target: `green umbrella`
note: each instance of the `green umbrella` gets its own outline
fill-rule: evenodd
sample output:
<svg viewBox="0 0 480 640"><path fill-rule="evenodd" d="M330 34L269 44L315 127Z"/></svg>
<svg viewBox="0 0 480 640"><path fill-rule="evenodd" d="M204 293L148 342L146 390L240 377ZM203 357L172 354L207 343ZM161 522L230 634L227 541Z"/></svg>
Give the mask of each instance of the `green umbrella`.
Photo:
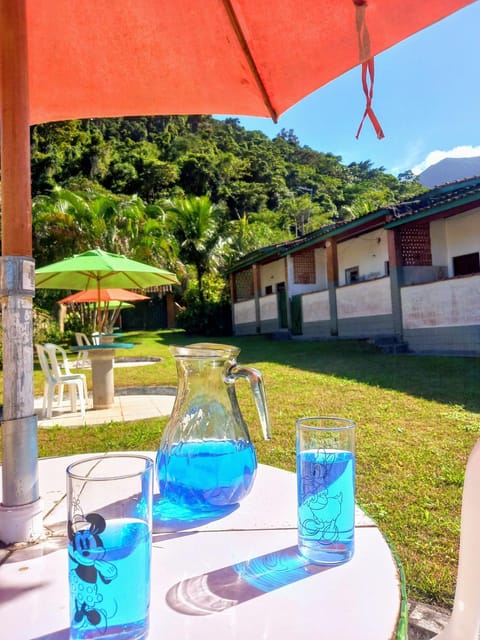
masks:
<svg viewBox="0 0 480 640"><path fill-rule="evenodd" d="M111 301L102 303L102 308L109 310L107 311L122 309L120 310L135 308L135 305L127 302L121 301ZM97 303L88 303L88 306L92 307L96 309L97 307Z"/></svg>
<svg viewBox="0 0 480 640"><path fill-rule="evenodd" d="M132 260L122 255L106 252L97 248L40 268L35 271L35 283L37 288L80 290L96 288L98 292L98 309L100 309L101 295L101 288L110 287L142 289L154 286L179 283L176 277L172 272ZM98 321L99 330L101 330L101 320L99 316Z"/></svg>
<svg viewBox="0 0 480 640"><path fill-rule="evenodd" d="M176 276L171 272L130 259L122 255L106 252L100 249L94 249L37 269L35 273L35 283L37 288L65 289L79 290L110 287L142 289L163 284L179 284Z"/></svg>

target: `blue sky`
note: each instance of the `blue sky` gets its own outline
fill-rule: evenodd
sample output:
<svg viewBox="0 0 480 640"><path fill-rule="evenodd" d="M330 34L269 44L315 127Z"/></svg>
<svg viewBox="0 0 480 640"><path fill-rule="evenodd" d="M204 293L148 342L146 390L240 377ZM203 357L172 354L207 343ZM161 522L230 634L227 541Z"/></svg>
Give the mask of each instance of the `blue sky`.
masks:
<svg viewBox="0 0 480 640"><path fill-rule="evenodd" d="M301 144L323 152L330 152L341 157L344 164L367 160L395 175L410 168L417 172L447 156L480 156L480 0L472 4L375 57L375 81L373 107L384 131L385 139L378 140L369 121L365 121L359 141L354 138L365 107L360 67L352 70L307 97L283 114L276 125L267 118L240 117L240 123L247 129L260 130L272 138L283 129L293 129Z"/></svg>

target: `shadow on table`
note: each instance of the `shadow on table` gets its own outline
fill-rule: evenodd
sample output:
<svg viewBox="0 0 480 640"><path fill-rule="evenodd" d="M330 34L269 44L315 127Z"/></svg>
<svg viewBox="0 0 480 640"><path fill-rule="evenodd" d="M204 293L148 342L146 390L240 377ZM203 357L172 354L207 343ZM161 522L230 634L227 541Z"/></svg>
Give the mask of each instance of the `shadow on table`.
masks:
<svg viewBox="0 0 480 640"><path fill-rule="evenodd" d="M227 507L212 507L207 511L198 511L192 510L185 506L173 503L163 498L156 494L153 500L153 534L157 533L183 531L187 529L197 528L210 522L218 520L225 517L240 507L238 503Z"/></svg>
<svg viewBox="0 0 480 640"><path fill-rule="evenodd" d="M53 535L51 538L43 539L38 543L16 548L14 554L11 554L5 562L9 564L14 563L22 563L36 559L67 548L67 540L66 536Z"/></svg>
<svg viewBox="0 0 480 640"><path fill-rule="evenodd" d="M35 637L30 640L69 640L70 636L70 628L63 628L65 629L58 630L49 634L40 636Z"/></svg>
<svg viewBox="0 0 480 640"><path fill-rule="evenodd" d="M283 549L207 573L180 581L168 590L165 601L171 608L180 613L198 616L217 613L277 589L327 570L332 567L311 564L298 553L298 548L294 546Z"/></svg>

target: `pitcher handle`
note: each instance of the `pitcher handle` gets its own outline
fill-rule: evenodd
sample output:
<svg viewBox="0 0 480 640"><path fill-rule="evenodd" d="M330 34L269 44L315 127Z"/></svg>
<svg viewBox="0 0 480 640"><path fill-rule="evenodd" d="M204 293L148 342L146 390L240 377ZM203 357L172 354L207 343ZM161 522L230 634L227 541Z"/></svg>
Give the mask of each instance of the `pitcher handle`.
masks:
<svg viewBox="0 0 480 640"><path fill-rule="evenodd" d="M271 427L266 399L265 390L262 376L259 370L254 368L244 367L237 365L233 365L227 373L235 379L240 378L244 378L248 379L254 398L258 413L263 434L265 440L271 440Z"/></svg>

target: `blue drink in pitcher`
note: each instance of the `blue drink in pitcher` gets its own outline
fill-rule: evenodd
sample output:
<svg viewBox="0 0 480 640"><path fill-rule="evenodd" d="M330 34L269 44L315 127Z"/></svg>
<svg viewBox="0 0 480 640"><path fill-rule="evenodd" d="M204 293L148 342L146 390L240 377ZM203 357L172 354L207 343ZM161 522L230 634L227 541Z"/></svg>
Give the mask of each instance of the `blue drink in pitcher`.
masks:
<svg viewBox="0 0 480 640"><path fill-rule="evenodd" d="M160 451L157 460L157 467L160 495L173 503L204 512L211 510L219 511L223 508L229 508L247 495L250 490L257 468L256 455L252 443L241 440L223 440L201 441L190 440L171 446L169 451Z"/></svg>
<svg viewBox="0 0 480 640"><path fill-rule="evenodd" d="M298 547L301 554L313 563L331 565L347 562L352 556L354 549L355 502L355 464L353 428L341 423L331 425L332 420L337 421L341 419L329 419L329 427L318 424L318 419L303 419L312 421L316 420L313 425L297 424L297 486L298 508ZM337 448L343 445L348 448Z"/></svg>
<svg viewBox="0 0 480 640"><path fill-rule="evenodd" d="M245 380L249 382L264 437L267 441L271 436L269 418L261 373L256 369L239 365L236 360L239 350L237 346L212 343L197 343L186 346L170 347L177 363L178 387L174 406L158 447L156 459L157 474L161 499L156 516L163 520L169 511L173 517L179 517L183 510L191 520L220 517L237 508L239 503L250 492L256 474L257 462L253 442L239 405L235 390L237 380Z"/></svg>
<svg viewBox="0 0 480 640"><path fill-rule="evenodd" d="M141 520L125 519L104 520L105 529L97 518L91 517L92 526L76 533L68 545L69 565L71 629L69 637L73 640L85 640L93 638L131 640L146 638L148 631L148 607L144 604L149 601L150 569L150 527Z"/></svg>

